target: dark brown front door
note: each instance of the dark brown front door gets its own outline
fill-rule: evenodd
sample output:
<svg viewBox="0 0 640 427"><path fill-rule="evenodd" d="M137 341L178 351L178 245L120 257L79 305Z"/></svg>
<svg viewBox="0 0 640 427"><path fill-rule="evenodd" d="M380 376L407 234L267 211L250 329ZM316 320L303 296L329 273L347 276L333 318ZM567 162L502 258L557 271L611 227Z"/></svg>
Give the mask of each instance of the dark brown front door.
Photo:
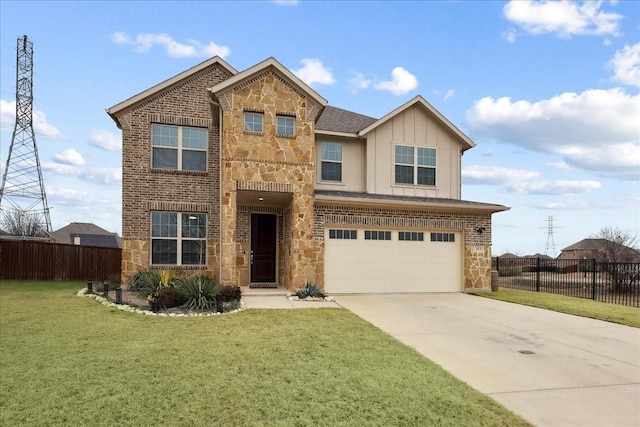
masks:
<svg viewBox="0 0 640 427"><path fill-rule="evenodd" d="M251 283L276 283L276 249L277 245L276 222L276 215L264 214L251 214Z"/></svg>

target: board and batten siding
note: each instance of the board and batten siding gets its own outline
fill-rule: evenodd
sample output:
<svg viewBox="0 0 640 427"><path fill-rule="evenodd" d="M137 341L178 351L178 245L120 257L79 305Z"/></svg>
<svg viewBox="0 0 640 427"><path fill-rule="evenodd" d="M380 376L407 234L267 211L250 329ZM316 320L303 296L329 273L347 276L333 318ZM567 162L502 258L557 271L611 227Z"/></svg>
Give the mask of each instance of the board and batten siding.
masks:
<svg viewBox="0 0 640 427"><path fill-rule="evenodd" d="M448 198L453 199L460 199L460 152L463 146L447 129L435 120L420 106L413 106L372 130L367 136L366 153L366 192L373 194L383 194L403 196ZM436 148L436 186L419 186L395 184L394 169L394 145L403 145L432 148Z"/></svg>

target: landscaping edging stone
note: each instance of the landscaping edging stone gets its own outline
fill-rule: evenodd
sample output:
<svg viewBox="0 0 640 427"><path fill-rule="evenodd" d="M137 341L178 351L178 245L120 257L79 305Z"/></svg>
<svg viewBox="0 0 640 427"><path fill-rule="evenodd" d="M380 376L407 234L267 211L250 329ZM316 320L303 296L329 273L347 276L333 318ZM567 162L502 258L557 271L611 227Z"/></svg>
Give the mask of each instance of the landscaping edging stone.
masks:
<svg viewBox="0 0 640 427"><path fill-rule="evenodd" d="M239 301L240 308L227 312L222 313L216 312L194 312L190 311L186 312L155 312L138 308L128 304L118 304L104 297L94 293L90 294L87 293L87 288L83 288L76 293L76 296L83 297L91 297L105 306L115 308L122 311L146 315L169 317L191 317L216 316L236 313L244 310L246 306L243 298Z"/></svg>

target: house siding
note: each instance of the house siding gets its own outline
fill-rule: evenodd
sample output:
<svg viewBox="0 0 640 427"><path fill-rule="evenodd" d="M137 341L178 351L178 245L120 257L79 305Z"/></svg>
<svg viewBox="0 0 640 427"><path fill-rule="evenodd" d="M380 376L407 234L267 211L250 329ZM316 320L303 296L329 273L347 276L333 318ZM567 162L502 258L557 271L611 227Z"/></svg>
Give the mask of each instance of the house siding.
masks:
<svg viewBox="0 0 640 427"><path fill-rule="evenodd" d="M138 270L150 265L150 211L158 210L207 213L207 266L197 268L204 269L211 275L217 275L219 263L219 178L220 174L219 127L213 124L207 88L232 76L225 68L215 64L173 87L121 113L119 118L123 124L123 180L122 184L123 200L123 245L122 273L124 281ZM191 172L156 170L151 168L151 123L208 128L207 172Z"/></svg>

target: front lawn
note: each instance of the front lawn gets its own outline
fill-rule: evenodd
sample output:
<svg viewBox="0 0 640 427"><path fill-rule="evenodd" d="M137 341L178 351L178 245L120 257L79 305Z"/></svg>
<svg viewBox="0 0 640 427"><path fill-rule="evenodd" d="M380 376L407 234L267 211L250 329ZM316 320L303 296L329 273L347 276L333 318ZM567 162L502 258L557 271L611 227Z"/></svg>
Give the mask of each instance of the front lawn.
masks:
<svg viewBox="0 0 640 427"><path fill-rule="evenodd" d="M527 291L504 288L500 288L498 292L488 292L475 294L480 296L515 303L532 306L554 311L612 322L634 327L640 328L640 309L638 308L566 296L549 293Z"/></svg>
<svg viewBox="0 0 640 427"><path fill-rule="evenodd" d="M366 425L496 425L511 426L528 424L491 399L465 385L416 352L344 309L282 310L249 310L224 316L183 318L152 316L124 312L98 304L95 300L74 296L83 283L0 282L0 425L166 425L219 426Z"/></svg>

